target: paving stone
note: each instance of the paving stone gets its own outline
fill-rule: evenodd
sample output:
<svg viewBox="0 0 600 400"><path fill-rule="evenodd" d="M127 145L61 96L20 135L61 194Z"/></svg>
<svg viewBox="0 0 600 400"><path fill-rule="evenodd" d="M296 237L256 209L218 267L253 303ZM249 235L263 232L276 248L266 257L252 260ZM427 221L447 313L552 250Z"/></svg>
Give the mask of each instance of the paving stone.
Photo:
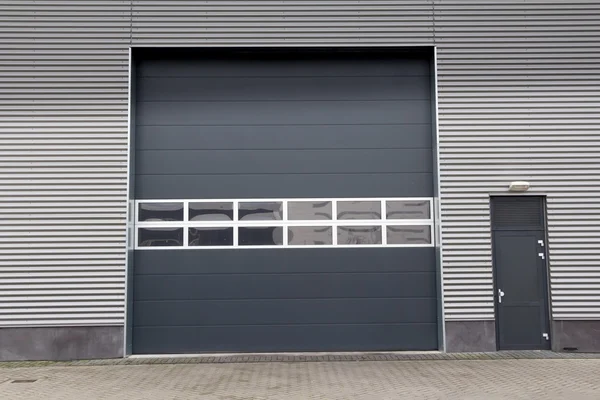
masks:
<svg viewBox="0 0 600 400"><path fill-rule="evenodd" d="M198 358L185 358L185 363L169 363L178 359L162 359L168 363L159 364L145 363L141 365L92 365L55 363L51 366L31 366L0 369L0 399L20 400L29 399L127 399L131 400L150 399L234 399L330 399L515 399L600 399L600 359L573 358L545 359L543 354L531 360L532 352L522 358L485 360L455 360L451 357L435 360L368 361L221 363L186 363ZM251 357L237 357L244 360Z"/></svg>

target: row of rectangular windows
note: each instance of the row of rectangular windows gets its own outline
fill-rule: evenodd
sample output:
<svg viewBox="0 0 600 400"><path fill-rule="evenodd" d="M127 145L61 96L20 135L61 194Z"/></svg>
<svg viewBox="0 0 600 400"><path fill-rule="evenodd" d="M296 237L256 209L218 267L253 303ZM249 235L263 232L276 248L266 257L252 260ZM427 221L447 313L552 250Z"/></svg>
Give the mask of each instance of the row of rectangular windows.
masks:
<svg viewBox="0 0 600 400"><path fill-rule="evenodd" d="M389 225L327 226L253 226L185 227L152 227L138 228L137 235L137 248L160 247L201 247L252 246L285 246L315 246L403 245L407 246L416 245L420 246L432 245L432 225Z"/></svg>
<svg viewBox="0 0 600 400"><path fill-rule="evenodd" d="M275 201L270 200L252 201L182 201L138 202L136 222L148 224L174 222L195 222L199 223L212 222L298 221L365 220L431 220L431 200L421 200L401 199L377 200L287 200Z"/></svg>

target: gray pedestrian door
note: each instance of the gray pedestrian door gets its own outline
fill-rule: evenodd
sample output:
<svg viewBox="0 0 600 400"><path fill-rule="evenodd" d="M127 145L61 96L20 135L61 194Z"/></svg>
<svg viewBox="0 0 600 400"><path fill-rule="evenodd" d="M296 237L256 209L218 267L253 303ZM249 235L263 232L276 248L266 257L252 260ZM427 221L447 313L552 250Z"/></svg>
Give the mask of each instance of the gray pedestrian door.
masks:
<svg viewBox="0 0 600 400"><path fill-rule="evenodd" d="M547 289L544 199L540 197L520 196L516 197L492 197L492 222L496 286L497 334L499 350L541 350L550 348Z"/></svg>

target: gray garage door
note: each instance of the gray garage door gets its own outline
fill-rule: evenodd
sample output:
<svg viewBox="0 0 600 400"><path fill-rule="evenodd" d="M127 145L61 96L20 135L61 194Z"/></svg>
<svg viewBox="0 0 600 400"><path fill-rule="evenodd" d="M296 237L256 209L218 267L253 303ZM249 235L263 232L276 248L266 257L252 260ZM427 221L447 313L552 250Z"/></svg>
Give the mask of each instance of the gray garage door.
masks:
<svg viewBox="0 0 600 400"><path fill-rule="evenodd" d="M431 199L433 195L430 61L422 55L345 52L236 52L222 53L138 53L137 69L135 154L136 244L133 289L133 353L181 353L227 351L300 351L429 350L437 348L435 252L432 241Z"/></svg>

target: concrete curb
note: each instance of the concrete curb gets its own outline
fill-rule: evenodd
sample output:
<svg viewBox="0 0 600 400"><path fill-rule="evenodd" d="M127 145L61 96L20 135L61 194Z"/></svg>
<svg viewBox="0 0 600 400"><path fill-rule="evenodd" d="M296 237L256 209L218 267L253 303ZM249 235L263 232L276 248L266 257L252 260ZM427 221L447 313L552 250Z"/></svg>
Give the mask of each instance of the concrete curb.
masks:
<svg viewBox="0 0 600 400"><path fill-rule="evenodd" d="M417 353L390 352L376 353L319 353L289 354L285 353L275 354L247 354L205 355L135 356L117 359L74 360L60 361L16 361L0 362L0 368L54 367L71 366L153 365L178 364L250 363L267 363L332 362L389 361L433 361L514 360L557 359L561 360L570 359L580 360L585 359L600 359L600 353L559 353L548 351L503 351L487 353L441 353L437 352Z"/></svg>

